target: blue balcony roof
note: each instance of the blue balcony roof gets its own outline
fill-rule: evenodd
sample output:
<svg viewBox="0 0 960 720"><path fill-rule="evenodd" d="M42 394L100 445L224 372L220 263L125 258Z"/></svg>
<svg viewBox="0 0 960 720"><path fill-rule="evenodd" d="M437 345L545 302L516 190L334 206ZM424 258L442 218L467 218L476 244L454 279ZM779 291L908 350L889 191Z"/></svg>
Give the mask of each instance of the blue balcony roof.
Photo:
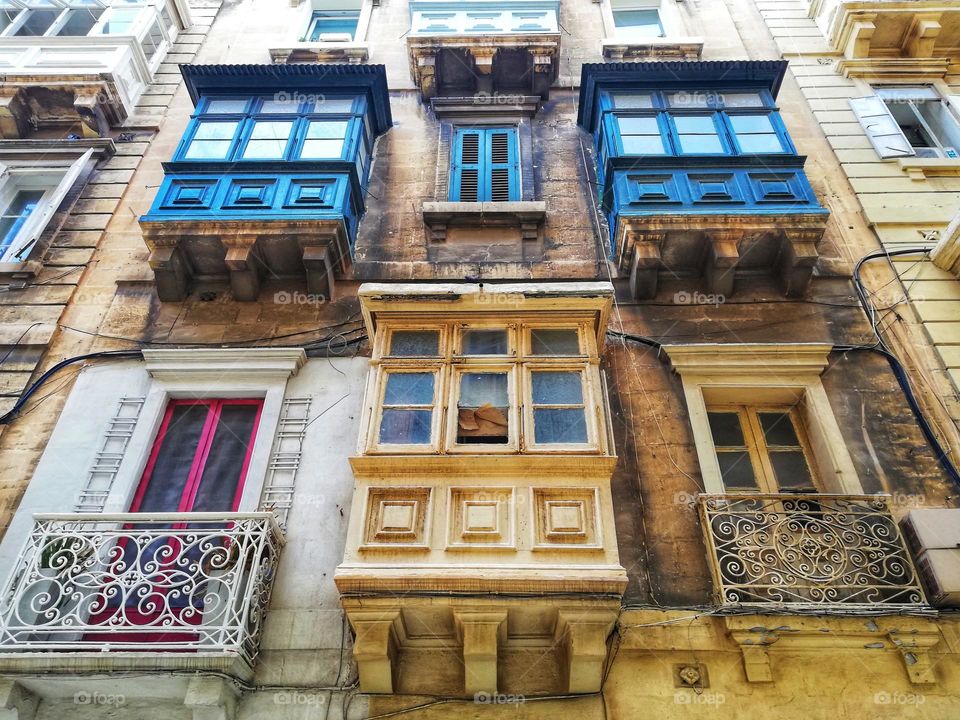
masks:
<svg viewBox="0 0 960 720"><path fill-rule="evenodd" d="M722 87L728 89L744 87L767 89L774 98L778 94L788 63L783 60L761 61L746 61L735 61L594 63L582 65L578 117L578 125L591 132L595 129L597 118L598 93L602 89L608 90L621 88L642 89L708 89Z"/></svg>
<svg viewBox="0 0 960 720"><path fill-rule="evenodd" d="M216 93L270 94L282 91L307 95L335 91L349 91L366 92L370 104L375 131L378 135L393 125L384 65L316 64L281 64L277 65L224 64L220 65L179 65L192 101L196 105L201 96Z"/></svg>

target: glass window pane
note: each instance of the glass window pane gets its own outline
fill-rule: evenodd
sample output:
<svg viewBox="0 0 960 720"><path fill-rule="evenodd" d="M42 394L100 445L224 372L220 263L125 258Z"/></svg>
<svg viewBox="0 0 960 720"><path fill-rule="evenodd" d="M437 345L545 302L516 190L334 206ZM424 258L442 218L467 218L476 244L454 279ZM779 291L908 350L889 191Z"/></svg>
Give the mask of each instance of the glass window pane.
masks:
<svg viewBox="0 0 960 720"><path fill-rule="evenodd" d="M384 405L432 405L434 396L434 373L393 373L388 376L384 396Z"/></svg>
<svg viewBox="0 0 960 720"><path fill-rule="evenodd" d="M683 91L667 94L667 99L668 105L672 108L697 108L708 107L708 101L712 99L717 99L715 93L695 92L690 92Z"/></svg>
<svg viewBox="0 0 960 720"><path fill-rule="evenodd" d="M667 154L662 140L660 136L627 135L622 137L623 153L633 155L658 155Z"/></svg>
<svg viewBox="0 0 960 720"><path fill-rule="evenodd" d="M534 355L558 356L569 356L582 354L580 352L578 331L573 329L532 329L531 334L531 350Z"/></svg>
<svg viewBox="0 0 960 720"><path fill-rule="evenodd" d="M800 447L800 444L789 412L782 413L760 412L758 416L763 429L765 441L769 445Z"/></svg>
<svg viewBox="0 0 960 720"><path fill-rule="evenodd" d="M532 397L534 405L576 405L583 403L581 374L578 372L550 371L538 371L532 373Z"/></svg>
<svg viewBox="0 0 960 720"><path fill-rule="evenodd" d="M40 36L47 31L60 14L59 10L32 10L28 12L26 21L14 33L15 36Z"/></svg>
<svg viewBox="0 0 960 720"><path fill-rule="evenodd" d="M203 404L178 404L172 409L165 433L162 438L158 438L159 448L155 446L154 463L138 507L137 512L173 512L179 509L209 411L208 406Z"/></svg>
<svg viewBox="0 0 960 720"><path fill-rule="evenodd" d="M738 133L773 133L774 129L769 116L765 114L763 115L728 115L729 119L734 130Z"/></svg>
<svg viewBox="0 0 960 720"><path fill-rule="evenodd" d="M46 192L42 190L22 190L17 192L11 202L0 217L0 251L5 250L16 243L16 239L31 215L37 208L41 199ZM14 261L21 259L14 257ZM15 256L18 251L14 250Z"/></svg>
<svg viewBox="0 0 960 720"><path fill-rule="evenodd" d="M184 156L188 159L222 159L226 158L230 150L238 122L204 122L199 125L193 138Z"/></svg>
<svg viewBox="0 0 960 720"><path fill-rule="evenodd" d="M242 99L218 99L216 100L210 100L204 112L208 114L233 113L244 113L246 109L248 100Z"/></svg>
<svg viewBox="0 0 960 720"><path fill-rule="evenodd" d="M259 408L256 404L224 404L220 411L219 421L212 440L196 495L190 510L194 512L232 512L237 489L242 479L241 474L251 440L255 422Z"/></svg>
<svg viewBox="0 0 960 720"><path fill-rule="evenodd" d="M293 98L286 100L264 99L260 106L259 113L268 114L287 114L299 112L299 102ZM281 98L284 95L280 94Z"/></svg>
<svg viewBox="0 0 960 720"><path fill-rule="evenodd" d="M716 134L716 129L713 118L709 116L691 116L673 115L673 119L678 132L683 133L693 133Z"/></svg>
<svg viewBox="0 0 960 720"><path fill-rule="evenodd" d="M288 121L257 121L254 125L250 138L243 152L243 158L282 158L284 154L293 123Z"/></svg>
<svg viewBox="0 0 960 720"><path fill-rule="evenodd" d="M341 97L330 97L322 96L314 101L311 112L315 113L330 114L347 114L352 112L354 102L354 98L350 97L345 98Z"/></svg>
<svg viewBox="0 0 960 720"><path fill-rule="evenodd" d="M129 34L132 26L138 15L142 11L138 8L114 8L110 10L105 22L100 28L100 33L114 35Z"/></svg>
<svg viewBox="0 0 960 720"><path fill-rule="evenodd" d="M662 35L662 27L660 21L659 12L655 9L637 9L632 10L613 10L614 26L619 29L629 29L632 36L647 37L658 37Z"/></svg>
<svg viewBox="0 0 960 720"><path fill-rule="evenodd" d="M735 412L708 412L708 418L715 447L745 447L744 438L739 414Z"/></svg>
<svg viewBox="0 0 960 720"><path fill-rule="evenodd" d="M20 11L16 9L5 9L0 11L0 32L13 23Z"/></svg>
<svg viewBox="0 0 960 720"><path fill-rule="evenodd" d="M535 409L533 414L534 418L534 434L535 442L539 444L552 443L584 443L588 441L584 410L580 408L572 408L568 409Z"/></svg>
<svg viewBox="0 0 960 720"><path fill-rule="evenodd" d="M681 151L685 153L723 153L723 147L719 139L716 135L680 135L680 141Z"/></svg>
<svg viewBox="0 0 960 720"><path fill-rule="evenodd" d="M617 120L621 134L640 134L659 135L660 132L656 117L618 117Z"/></svg>
<svg viewBox="0 0 960 720"><path fill-rule="evenodd" d="M457 443L506 443L509 438L509 420L508 377L506 373L465 373L460 376L460 392L458 400L458 416Z"/></svg>
<svg viewBox="0 0 960 720"><path fill-rule="evenodd" d="M616 93L611 95L611 100L614 107L620 109L646 109L653 108L653 95L646 93Z"/></svg>
<svg viewBox="0 0 960 720"><path fill-rule="evenodd" d="M389 355L394 356L437 356L439 352L439 332L434 330L398 330L392 332L391 337Z"/></svg>
<svg viewBox="0 0 960 720"><path fill-rule="evenodd" d="M747 153L777 153L785 151L778 136L774 134L755 134L753 135L738 135L737 140L742 152Z"/></svg>
<svg viewBox="0 0 960 720"><path fill-rule="evenodd" d="M314 121L309 123L306 134L306 138L329 139L342 139L346 137L349 122L345 120L343 121Z"/></svg>
<svg viewBox="0 0 960 720"><path fill-rule="evenodd" d="M359 11L316 11L313 16L309 40L313 42L322 41L353 40L356 32L359 16Z"/></svg>
<svg viewBox="0 0 960 720"><path fill-rule="evenodd" d="M79 9L71 10L66 21L57 33L60 36L86 36L96 23L103 11L99 9L94 9Z"/></svg>
<svg viewBox="0 0 960 720"><path fill-rule="evenodd" d="M778 486L781 491L812 492L816 491L804 453L800 450L783 452L770 452L770 461L775 473Z"/></svg>
<svg viewBox="0 0 960 720"><path fill-rule="evenodd" d="M763 106L763 101L759 93L723 93L722 96L724 107L754 107Z"/></svg>
<svg viewBox="0 0 960 720"><path fill-rule="evenodd" d="M335 158L341 158L343 150L343 140L336 139L322 140L306 139L301 150L300 157L304 159Z"/></svg>
<svg viewBox="0 0 960 720"><path fill-rule="evenodd" d="M432 410L409 410L385 409L382 414L379 435L379 442L386 444L429 444L431 439Z"/></svg>
<svg viewBox="0 0 960 720"><path fill-rule="evenodd" d="M720 466L721 474L726 489L731 490L737 489L750 490L759 490L753 470L749 453L745 452L721 452L716 454Z"/></svg>
<svg viewBox="0 0 960 720"><path fill-rule="evenodd" d="M467 330L463 332L462 353L466 355L508 355L508 338L506 330Z"/></svg>

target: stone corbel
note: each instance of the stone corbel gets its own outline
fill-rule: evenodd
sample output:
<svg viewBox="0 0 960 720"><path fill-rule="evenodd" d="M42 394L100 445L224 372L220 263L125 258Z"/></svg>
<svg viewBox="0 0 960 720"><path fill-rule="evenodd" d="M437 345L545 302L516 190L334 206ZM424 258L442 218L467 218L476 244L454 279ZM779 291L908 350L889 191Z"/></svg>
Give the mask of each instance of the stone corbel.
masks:
<svg viewBox="0 0 960 720"><path fill-rule="evenodd" d="M260 268L261 264L256 254L256 236L242 235L223 239L227 247L225 262L229 272L232 296L238 301L254 301L258 299L260 287Z"/></svg>
<svg viewBox="0 0 960 720"><path fill-rule="evenodd" d="M945 230L941 232L940 237L930 256L934 266L960 277L960 214L956 214Z"/></svg>
<svg viewBox="0 0 960 720"><path fill-rule="evenodd" d="M458 634L463 646L463 654L465 685L465 694L497 693L497 666L498 648L505 639L507 611L492 612L474 611L455 611L454 615Z"/></svg>
<svg viewBox="0 0 960 720"><path fill-rule="evenodd" d="M393 694L395 687L395 679L398 668L397 664L399 648L395 627L400 615L399 610L375 611L356 611L350 614L350 621L355 633L353 654L358 666L360 692Z"/></svg>
<svg viewBox="0 0 960 720"><path fill-rule="evenodd" d="M420 49L415 56L416 77L422 97L425 101L437 96L436 79L436 68L437 62L436 51Z"/></svg>
<svg viewBox="0 0 960 720"><path fill-rule="evenodd" d="M616 612L597 610L559 610L556 633L558 641L562 642L565 651L567 668L567 693L589 693L598 692L601 687L607 653L607 639L617 618Z"/></svg>
<svg viewBox="0 0 960 720"><path fill-rule="evenodd" d="M81 120L84 137L109 137L110 125L107 119L102 106L103 98L103 93L91 90L75 96L73 105Z"/></svg>
<svg viewBox="0 0 960 720"><path fill-rule="evenodd" d="M176 302L185 300L189 293L190 278L191 274L188 261L176 244L153 247L149 259L149 264L154 273L158 297L162 302Z"/></svg>
<svg viewBox="0 0 960 720"><path fill-rule="evenodd" d="M868 57L873 35L876 29L874 22L877 13L859 13L850 19L850 31L843 51L846 58L851 59Z"/></svg>
<svg viewBox="0 0 960 720"><path fill-rule="evenodd" d="M189 680L184 699L184 706L192 710L192 720L233 720L236 715L236 703L239 692L233 683L223 679L210 677L194 677Z"/></svg>
<svg viewBox="0 0 960 720"><path fill-rule="evenodd" d="M649 299L656 296L658 285L658 278L662 263L661 254L661 248L666 236L664 233L635 235L632 242L633 248L632 258L630 266L630 287L634 299Z"/></svg>
<svg viewBox="0 0 960 720"><path fill-rule="evenodd" d="M748 682L773 682L773 677L768 648L779 639L778 635L763 629L756 631L752 630L734 630L730 632L730 637L739 647L743 660L745 674Z"/></svg>
<svg viewBox="0 0 960 720"><path fill-rule="evenodd" d="M531 52L533 68L533 72L531 84L531 92L546 100L549 95L549 91L552 84L555 72L555 62L556 52L545 49L533 49Z"/></svg>
<svg viewBox="0 0 960 720"><path fill-rule="evenodd" d="M19 683L12 680L1 680L0 685L0 720L34 720L39 703L39 698Z"/></svg>
<svg viewBox="0 0 960 720"><path fill-rule="evenodd" d="M812 276L813 270L818 258L817 244L822 236L822 230L818 229L784 230L784 239L781 251L780 262L780 273L786 297L802 297Z"/></svg>
<svg viewBox="0 0 960 720"><path fill-rule="evenodd" d="M334 265L331 255L330 243L319 244L312 244L316 241L312 239L308 241L301 241L302 257L306 274L308 293L318 296L322 296L327 302L333 299L335 290Z"/></svg>
<svg viewBox="0 0 960 720"><path fill-rule="evenodd" d="M733 295L736 267L740 260L739 249L739 244L743 236L743 230L713 230L707 232L707 241L708 245L704 271L708 289L711 294L727 296Z"/></svg>
<svg viewBox="0 0 960 720"><path fill-rule="evenodd" d="M494 86L494 66L495 60L498 50L496 47L470 47L468 51L473 60L473 72L477 82L476 91L479 92L494 93L496 89Z"/></svg>
<svg viewBox="0 0 960 720"><path fill-rule="evenodd" d="M929 652L940 640L940 636L935 633L918 633L902 634L891 631L888 636L891 643L895 645L899 651L906 671L911 683L920 685L935 684L937 680L933 665L930 659Z"/></svg>
<svg viewBox="0 0 960 720"><path fill-rule="evenodd" d="M915 16L906 35L905 49L908 56L915 58L928 58L933 56L935 45L941 30L940 13L934 13L927 15L919 15Z"/></svg>

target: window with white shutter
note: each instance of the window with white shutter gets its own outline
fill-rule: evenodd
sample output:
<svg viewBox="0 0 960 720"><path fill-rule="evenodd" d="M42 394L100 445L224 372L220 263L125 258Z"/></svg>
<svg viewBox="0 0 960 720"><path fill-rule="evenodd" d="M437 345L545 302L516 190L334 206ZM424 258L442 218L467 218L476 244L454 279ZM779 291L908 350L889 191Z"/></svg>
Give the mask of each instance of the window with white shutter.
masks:
<svg viewBox="0 0 960 720"><path fill-rule="evenodd" d="M916 153L882 98L875 95L858 98L852 98L848 101L858 120L865 131L871 143L882 159L914 156Z"/></svg>
<svg viewBox="0 0 960 720"><path fill-rule="evenodd" d="M450 200L456 202L500 202L520 200L519 152L516 128L458 128L455 133L451 170L450 191Z"/></svg>

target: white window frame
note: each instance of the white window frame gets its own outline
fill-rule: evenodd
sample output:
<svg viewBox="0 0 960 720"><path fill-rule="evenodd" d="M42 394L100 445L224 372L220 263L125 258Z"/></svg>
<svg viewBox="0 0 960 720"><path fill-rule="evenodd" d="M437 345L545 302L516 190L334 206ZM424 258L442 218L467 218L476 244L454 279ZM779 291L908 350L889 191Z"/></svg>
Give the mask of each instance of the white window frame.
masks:
<svg viewBox="0 0 960 720"><path fill-rule="evenodd" d="M604 35L608 41L626 44L640 44L654 42L667 42L672 38L686 35L683 31L683 20L678 10L671 0L601 0L600 5ZM618 33L613 14L614 10L657 10L663 35L659 37L651 36L645 37L631 34L628 28L621 28Z"/></svg>
<svg viewBox="0 0 960 720"><path fill-rule="evenodd" d="M28 260L39 238L86 166L93 153L92 148L67 167L56 167L37 165L5 166L0 174L0 213L4 212L19 190L45 190L38 206L31 214L8 247L0 251L0 264L7 265L22 264Z"/></svg>
<svg viewBox="0 0 960 720"><path fill-rule="evenodd" d="M726 492L707 415L708 406L723 403L750 405L791 405L797 407L816 467L811 469L827 493L860 494L864 491L821 380L832 346L823 344L729 344L666 345L662 349L681 378L705 493L722 495Z"/></svg>
<svg viewBox="0 0 960 720"><path fill-rule="evenodd" d="M293 24L297 31L296 41L313 47L335 48L350 45L361 45L366 43L374 4L373 0L310 0L301 6L299 19ZM343 40L321 40L311 41L309 37L313 24L313 17L314 11L359 11L357 26L353 39L349 41Z"/></svg>

